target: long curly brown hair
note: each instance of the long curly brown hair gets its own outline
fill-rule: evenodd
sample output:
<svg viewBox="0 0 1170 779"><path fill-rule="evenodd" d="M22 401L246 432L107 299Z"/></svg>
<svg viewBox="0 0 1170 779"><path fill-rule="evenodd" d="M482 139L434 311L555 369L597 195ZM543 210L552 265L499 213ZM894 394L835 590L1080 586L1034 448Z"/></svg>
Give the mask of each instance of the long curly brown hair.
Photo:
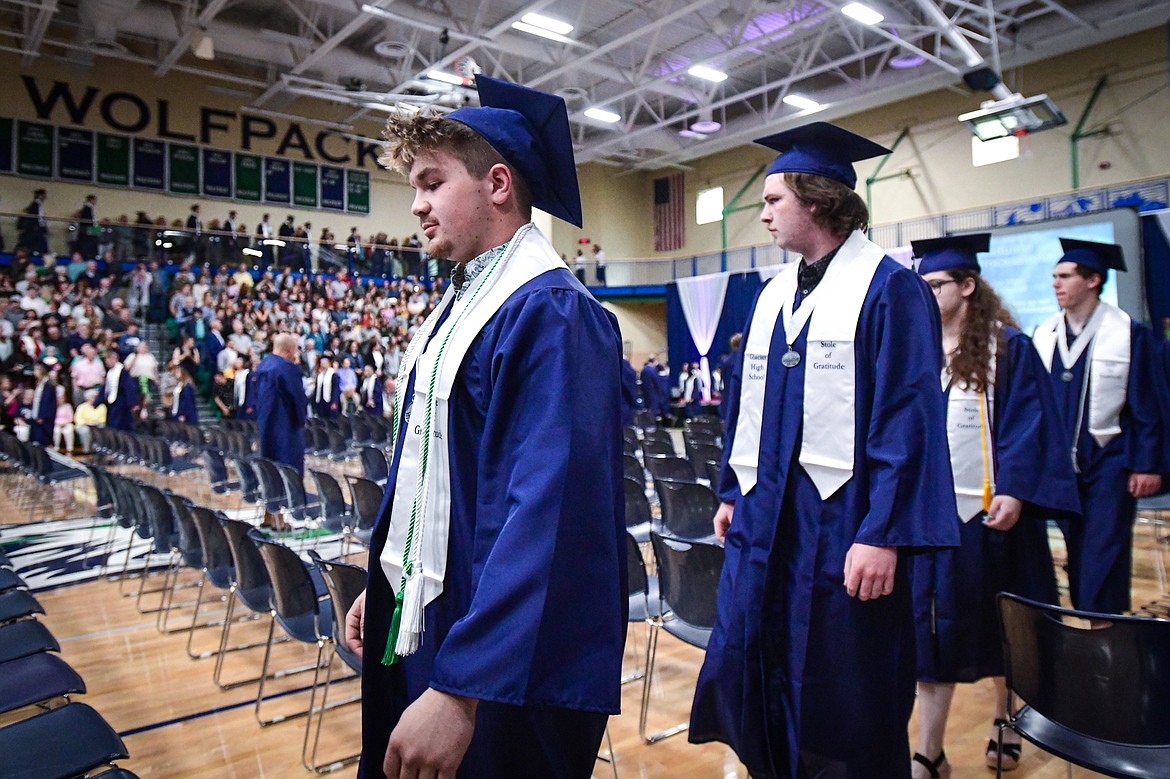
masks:
<svg viewBox="0 0 1170 779"><path fill-rule="evenodd" d="M967 299L967 309L958 344L950 356L949 367L953 384L967 390L983 392L989 382L989 369L991 354L991 337L997 338L997 353L1002 354L1005 347L1002 328L995 323L1019 328L1016 321L993 288L987 283L977 271L970 269L956 269L947 272L961 286L969 279L974 279L975 289Z"/></svg>

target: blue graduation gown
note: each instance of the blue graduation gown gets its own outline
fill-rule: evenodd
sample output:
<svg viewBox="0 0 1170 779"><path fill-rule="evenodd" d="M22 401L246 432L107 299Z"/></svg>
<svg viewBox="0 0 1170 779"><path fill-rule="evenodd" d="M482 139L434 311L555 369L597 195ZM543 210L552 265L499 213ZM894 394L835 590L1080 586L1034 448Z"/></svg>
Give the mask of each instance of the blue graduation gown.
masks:
<svg viewBox="0 0 1170 779"><path fill-rule="evenodd" d="M648 363L643 368L640 375L641 379L641 389L643 408L657 414L660 407L659 397L661 388L661 382L656 367Z"/></svg>
<svg viewBox="0 0 1170 779"><path fill-rule="evenodd" d="M1072 368L1073 379L1068 382L1062 380L1063 367L1058 354L1053 357L1050 376L1062 417L1062 435L1066 456L1075 434L1077 462L1080 470L1077 479L1084 521L1057 520L1066 540L1070 592L1074 608L1105 613L1121 613L1131 608L1132 541L1136 502L1128 490L1128 477L1133 473L1170 474L1170 442L1165 425L1167 398L1166 378L1153 332L1142 324L1131 321L1131 354L1127 397L1120 416L1121 433L1104 447L1098 446L1089 434L1087 404L1080 431L1075 431L1082 386L1090 349L1086 349Z"/></svg>
<svg viewBox="0 0 1170 779"><path fill-rule="evenodd" d="M623 426L633 425L634 415L637 408L638 394L638 377L636 372L629 362L623 358L621 368L622 411L621 418Z"/></svg>
<svg viewBox="0 0 1170 779"><path fill-rule="evenodd" d="M1080 513L1075 478L1050 381L1030 339L1016 328L1004 327L997 360L992 423L992 456L997 494L1012 496L1024 502L1019 522L1007 533L986 528L980 515L963 524L955 517L960 530L960 547L920 555L913 560L913 583L919 680L934 682L972 682L984 677L1004 675L996 594L1005 591L1058 606L1058 596L1046 529L1048 517Z"/></svg>
<svg viewBox="0 0 1170 779"><path fill-rule="evenodd" d="M178 421L181 416L183 421L189 425L198 425L198 415L194 385L188 383L184 385L180 393L180 397L178 409L178 413L171 415L171 418Z"/></svg>
<svg viewBox="0 0 1170 779"><path fill-rule="evenodd" d="M386 541L399 462L396 453L371 545L363 663L363 762L358 776L379 779L388 737L406 707L428 688L479 699L475 733L458 777L590 776L608 714L619 712L620 671L626 625L625 528L621 478L620 366L621 344L616 323L565 268L546 272L518 289L485 325L465 356L450 398L451 525L444 593L426 608L421 649L391 666L381 664L395 599L378 561ZM412 398L413 373L405 397Z"/></svg>
<svg viewBox="0 0 1170 779"><path fill-rule="evenodd" d="M246 387L251 385L254 376L256 393L256 416L258 420L261 456L292 466L303 476L305 443L304 438L304 427L307 415L307 398L304 391L298 366L275 354L270 354L249 374Z"/></svg>
<svg viewBox="0 0 1170 779"><path fill-rule="evenodd" d="M766 379L757 485L742 497L728 461L736 435L742 360L735 361L720 490L722 499L736 501L719 588L717 619L697 685L689 736L692 742L722 741L730 745L755 777L801 777L802 751L843 764L841 775L854 779L909 777L908 726L914 696L915 674L914 632L908 554L958 544L941 387L941 332L937 306L926 284L887 256L880 262L861 309L856 342L856 402L854 470L851 480L824 502L799 462L806 359L786 370L777 358L787 350L782 321L776 324ZM892 595L864 602L849 596L843 585L844 558L853 542L901 548ZM793 346L804 357L807 328Z"/></svg>
<svg viewBox="0 0 1170 779"><path fill-rule="evenodd" d="M335 372L331 380L331 400L327 401L323 397L317 402L315 394L316 390L314 384L314 411L316 416L324 418L332 418L337 417L340 413L340 404L342 395L340 387L340 379Z"/></svg>
<svg viewBox="0 0 1170 779"><path fill-rule="evenodd" d="M117 398L111 405L106 397L101 398L107 402L107 416L106 427L126 431L132 431L134 423L133 409L141 403L141 396L139 383L123 367L118 383ZM105 387L100 388L104 396Z"/></svg>
<svg viewBox="0 0 1170 779"><path fill-rule="evenodd" d="M46 382L42 391L39 406L33 409L29 438L30 442L39 443L49 447L52 443L54 422L57 406L56 385L51 382Z"/></svg>
<svg viewBox="0 0 1170 779"><path fill-rule="evenodd" d="M366 413L373 415L382 416L384 412L383 388L380 381L375 384L374 390L371 397L366 393L361 390L361 385L359 382L359 392L361 405L361 409Z"/></svg>

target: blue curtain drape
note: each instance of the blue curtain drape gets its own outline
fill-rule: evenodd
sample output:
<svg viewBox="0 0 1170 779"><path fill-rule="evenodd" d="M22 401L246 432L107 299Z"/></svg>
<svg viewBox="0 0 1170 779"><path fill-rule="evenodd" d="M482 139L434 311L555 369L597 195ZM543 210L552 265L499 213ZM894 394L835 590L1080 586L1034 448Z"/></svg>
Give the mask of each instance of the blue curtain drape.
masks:
<svg viewBox="0 0 1170 779"><path fill-rule="evenodd" d="M1164 337L1163 319L1170 317L1170 244L1156 216L1148 215L1141 218L1147 303L1151 318L1151 325L1159 337Z"/></svg>
<svg viewBox="0 0 1170 779"><path fill-rule="evenodd" d="M718 366L720 359L729 352L728 340L732 334L743 331L747 321L747 317L761 283L758 272L752 271L730 274L726 297L710 355L712 369ZM666 289L666 306L668 361L672 369L672 376L677 376L676 370L684 362L692 362L699 359L698 351L690 335L678 296L677 286L671 282Z"/></svg>

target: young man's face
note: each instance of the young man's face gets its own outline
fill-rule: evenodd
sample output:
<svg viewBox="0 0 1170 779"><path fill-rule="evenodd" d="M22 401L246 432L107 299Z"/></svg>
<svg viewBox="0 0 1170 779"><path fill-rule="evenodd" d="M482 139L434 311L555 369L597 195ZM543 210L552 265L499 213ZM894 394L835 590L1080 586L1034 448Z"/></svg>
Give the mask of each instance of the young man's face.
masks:
<svg viewBox="0 0 1170 779"><path fill-rule="evenodd" d="M766 226L775 245L780 248L799 252L807 239L804 237L812 231L822 229L813 222L812 208L801 203L794 192L785 183L783 173L775 173L766 177L763 193L764 203L760 219Z"/></svg>
<svg viewBox="0 0 1170 779"><path fill-rule="evenodd" d="M1068 262L1061 262L1056 265L1053 272L1053 286L1057 303L1062 309L1066 310L1075 308L1090 298L1097 295L1097 290L1100 285L1100 277L1096 276L1087 279L1079 274L1076 263Z"/></svg>
<svg viewBox="0 0 1170 779"><path fill-rule="evenodd" d="M442 149L417 156L408 178L415 191L412 213L419 218L424 235L429 239L428 254L438 258L465 262L493 247L482 245L485 241L487 209L491 206L487 182L472 177L461 160Z"/></svg>

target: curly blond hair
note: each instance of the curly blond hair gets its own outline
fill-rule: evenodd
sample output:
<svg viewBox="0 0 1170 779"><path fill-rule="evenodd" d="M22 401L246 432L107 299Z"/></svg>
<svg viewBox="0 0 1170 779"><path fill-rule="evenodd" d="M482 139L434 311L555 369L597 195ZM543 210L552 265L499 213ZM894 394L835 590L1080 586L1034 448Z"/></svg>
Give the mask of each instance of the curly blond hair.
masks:
<svg viewBox="0 0 1170 779"><path fill-rule="evenodd" d="M441 149L450 153L462 161L472 175L478 177L485 175L494 164L507 164L500 154L481 136L465 124L428 111L410 115L390 115L382 134L386 141L383 147L383 153L378 159L379 164L407 176L417 156Z"/></svg>

